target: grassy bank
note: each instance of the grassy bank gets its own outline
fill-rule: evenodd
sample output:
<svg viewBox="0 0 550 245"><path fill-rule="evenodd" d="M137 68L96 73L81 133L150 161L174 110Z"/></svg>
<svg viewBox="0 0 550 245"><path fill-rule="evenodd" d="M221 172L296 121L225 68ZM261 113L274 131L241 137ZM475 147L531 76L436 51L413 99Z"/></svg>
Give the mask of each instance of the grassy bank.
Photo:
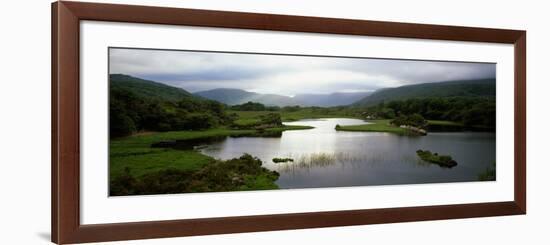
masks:
<svg viewBox="0 0 550 245"><path fill-rule="evenodd" d="M281 115L282 121L287 122L295 121L303 119L333 118L357 118L354 113L344 110L339 111L337 110L332 110L324 108L303 108L296 111L233 111L229 111L229 113L234 113L238 115L238 118L235 122L236 125L243 126L253 125L260 122L260 118L262 115L266 115L270 113L277 113Z"/></svg>
<svg viewBox="0 0 550 245"><path fill-rule="evenodd" d="M404 128L401 128L390 124L391 120L387 119L382 120L368 120L369 124L356 125L346 126L340 126L335 130L339 131L372 132L385 132L397 134L402 135L406 135L410 134L410 131ZM454 128L463 129L463 124L449 121L433 120L428 120L428 128L436 127L441 128L449 128L456 129ZM455 131L454 129L449 131Z"/></svg>
<svg viewBox="0 0 550 245"><path fill-rule="evenodd" d="M201 192L208 192L276 189L279 187L274 183L279 177L279 173L267 169L262 166L262 161L257 158L247 154L242 155L242 156L228 160L216 160L196 170L186 170L171 168L154 172L146 173L142 176L138 177L132 176L130 168L126 168L123 174L115 178L110 181L110 194L114 196L161 194Z"/></svg>
<svg viewBox="0 0 550 245"><path fill-rule="evenodd" d="M218 128L200 131L182 131L151 133L143 133L123 138L111 139L110 144L109 161L111 188L111 195L135 195L192 192L253 190L278 189L275 183L279 174L261 167L261 161L251 156L243 156L237 159L221 161L205 155L195 150L181 150L170 148L150 147L154 143L166 141L175 141L205 139L215 137L256 135L260 132L253 130L237 130L225 128ZM284 127L267 128L264 132L275 133L290 130L300 130L313 128L308 126L282 126Z"/></svg>
<svg viewBox="0 0 550 245"><path fill-rule="evenodd" d="M110 177L113 178L124 174L125 168L130 168L132 176L138 177L148 173L166 169L193 170L199 169L205 165L214 161L214 159L210 157L193 150L178 150L167 148L152 148L151 144L162 141L181 140L187 140L220 136L243 136L256 134L256 130L235 130L224 128L218 128L201 131L181 131L140 134L123 138L111 139L110 144ZM274 128L265 129L269 132L282 132L288 130L300 130L312 128L308 126L286 126Z"/></svg>
<svg viewBox="0 0 550 245"><path fill-rule="evenodd" d="M341 131L364 132L386 132L393 133L401 135L405 135L409 132L406 129L394 126L390 124L390 120L370 120L368 124L357 125L345 126L340 126L336 128L337 131Z"/></svg>

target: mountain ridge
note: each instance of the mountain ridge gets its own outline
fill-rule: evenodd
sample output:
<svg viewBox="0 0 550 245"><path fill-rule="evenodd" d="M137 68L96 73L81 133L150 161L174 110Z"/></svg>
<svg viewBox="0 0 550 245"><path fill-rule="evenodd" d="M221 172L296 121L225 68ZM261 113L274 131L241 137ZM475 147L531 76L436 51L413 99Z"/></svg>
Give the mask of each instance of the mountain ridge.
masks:
<svg viewBox="0 0 550 245"><path fill-rule="evenodd" d="M387 102L395 100L403 100L413 98L446 97L496 97L496 78L485 78L487 79L464 80L460 80L406 85L398 87L380 89L358 101L353 104L355 106L370 106L375 105L381 102Z"/></svg>
<svg viewBox="0 0 550 245"><path fill-rule="evenodd" d="M214 100L229 105L235 105L253 102L261 103L267 106L317 106L321 107L344 106L350 105L355 106L372 106L382 102L388 102L394 100L403 100L411 98L444 97L496 97L496 78L469 80L462 80L416 84L390 88L385 88L372 92L336 92L328 94L320 94L308 93L298 94L293 97L274 94L265 94L230 88L219 88L191 93L182 88L172 86L157 82L123 74L109 74L110 89L123 89L128 90L137 95L151 99L177 101L190 97Z"/></svg>
<svg viewBox="0 0 550 245"><path fill-rule="evenodd" d="M132 76L123 74L109 74L110 87L113 89L122 89L127 90L139 96L152 99L159 99L173 101L177 101L183 99L183 98L194 97L191 93L181 88L171 86L161 83Z"/></svg>
<svg viewBox="0 0 550 245"><path fill-rule="evenodd" d="M349 105L373 93L374 92L335 92L328 94L315 94L313 93L309 94L303 93L305 94L298 94L293 97L296 100L301 102L307 106L318 106L325 107L340 106L344 106Z"/></svg>
<svg viewBox="0 0 550 245"><path fill-rule="evenodd" d="M240 89L224 88L218 88L214 89L201 91L193 93L193 94L204 98L213 100L229 105L236 105L245 103L250 101L253 102L261 103L268 106L289 106L300 105L291 97L282 95L272 94L262 94L254 92L250 92L245 90Z"/></svg>
<svg viewBox="0 0 550 245"><path fill-rule="evenodd" d="M263 94L240 89L226 88L215 88L217 89L206 90L192 93L196 95L230 105L236 105L251 102L261 103L270 106L293 106L297 105L302 106L314 106L325 107L349 105L371 93L372 92L336 92L328 94L298 94L293 97L274 94Z"/></svg>

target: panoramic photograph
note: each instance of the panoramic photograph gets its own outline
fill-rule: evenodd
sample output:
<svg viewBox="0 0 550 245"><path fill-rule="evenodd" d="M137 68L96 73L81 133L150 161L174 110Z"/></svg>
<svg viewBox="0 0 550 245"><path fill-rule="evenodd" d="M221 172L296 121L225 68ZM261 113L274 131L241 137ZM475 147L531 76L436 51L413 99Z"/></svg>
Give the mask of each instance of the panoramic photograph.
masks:
<svg viewBox="0 0 550 245"><path fill-rule="evenodd" d="M492 181L496 181L496 63L491 63L300 55L120 48L109 48L109 196L116 196L291 189Z"/></svg>

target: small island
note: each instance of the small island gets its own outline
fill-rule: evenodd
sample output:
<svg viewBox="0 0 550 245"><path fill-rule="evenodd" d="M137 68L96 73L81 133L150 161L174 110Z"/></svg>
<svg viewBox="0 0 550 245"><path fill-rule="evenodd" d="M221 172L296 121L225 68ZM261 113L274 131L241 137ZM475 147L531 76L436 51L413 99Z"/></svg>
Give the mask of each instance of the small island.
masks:
<svg viewBox="0 0 550 245"><path fill-rule="evenodd" d="M340 131L361 132L383 132L394 133L400 135L405 135L409 132L405 128L397 127L390 124L390 120L386 120L368 120L368 124L354 125L345 125L347 126L336 125L335 128L336 131Z"/></svg>
<svg viewBox="0 0 550 245"><path fill-rule="evenodd" d="M294 159L290 158L274 158L271 160L275 163L288 162L294 162Z"/></svg>
<svg viewBox="0 0 550 245"><path fill-rule="evenodd" d="M417 150L416 152L419 157L424 161L437 164L442 167L451 168L457 166L457 161L453 160L451 156L445 155L440 155L437 153L433 153L427 150L425 151L421 150Z"/></svg>
<svg viewBox="0 0 550 245"><path fill-rule="evenodd" d="M422 136L427 135L426 127L430 122L426 120L419 114L413 114L411 115L403 116L399 116L391 120L387 119L377 120L367 120L368 124L356 125L352 125L346 126L336 125L335 130L340 131L347 131L378 132L384 132L393 133L401 135L418 135Z"/></svg>

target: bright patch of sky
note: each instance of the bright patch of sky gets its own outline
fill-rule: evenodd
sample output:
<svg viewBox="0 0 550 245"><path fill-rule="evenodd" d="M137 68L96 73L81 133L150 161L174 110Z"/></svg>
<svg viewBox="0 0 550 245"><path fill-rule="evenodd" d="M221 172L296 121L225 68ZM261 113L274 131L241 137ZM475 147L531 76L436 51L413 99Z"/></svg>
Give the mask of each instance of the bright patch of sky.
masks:
<svg viewBox="0 0 550 245"><path fill-rule="evenodd" d="M422 83L489 78L496 78L496 65L492 63L481 63L409 60L354 58L324 57L282 55L205 52L162 50L111 48L109 54L110 74L125 74L182 88L191 92L222 88L242 89L248 91L292 96L298 94L373 91L382 88Z"/></svg>

